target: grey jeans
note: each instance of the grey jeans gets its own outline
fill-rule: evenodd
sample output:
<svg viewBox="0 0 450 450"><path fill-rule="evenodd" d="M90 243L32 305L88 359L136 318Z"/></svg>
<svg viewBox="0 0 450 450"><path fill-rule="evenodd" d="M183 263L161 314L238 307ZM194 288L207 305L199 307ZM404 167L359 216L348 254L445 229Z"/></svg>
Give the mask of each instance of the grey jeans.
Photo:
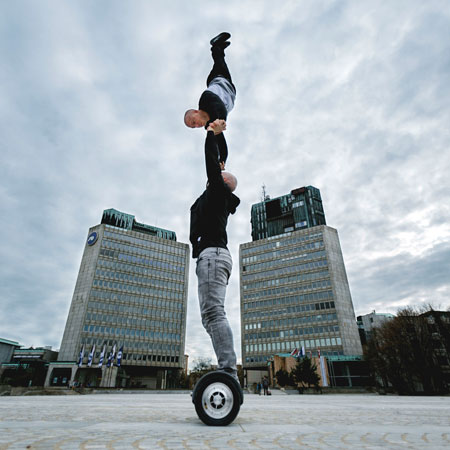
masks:
<svg viewBox="0 0 450 450"><path fill-rule="evenodd" d="M236 358L233 342L233 335L227 319L224 307L226 289L232 268L232 259L228 250L223 248L210 247L203 250L198 257L197 262L196 272L198 279L198 292L202 322L204 327L210 336L212 341L213 347L217 357L219 370L224 370L237 377Z"/></svg>

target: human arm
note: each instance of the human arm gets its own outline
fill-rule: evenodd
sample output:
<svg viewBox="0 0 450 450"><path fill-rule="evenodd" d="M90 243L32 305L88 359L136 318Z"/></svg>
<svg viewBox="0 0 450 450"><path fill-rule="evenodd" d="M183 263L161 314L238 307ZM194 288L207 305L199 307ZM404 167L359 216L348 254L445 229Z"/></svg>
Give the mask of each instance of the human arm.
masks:
<svg viewBox="0 0 450 450"><path fill-rule="evenodd" d="M225 171L225 164L227 160L228 156L228 149L227 142L223 133L226 129L227 125L225 121L220 119L216 119L215 121L208 124L207 130L213 130L216 137L217 146L219 150L219 156L220 168Z"/></svg>
<svg viewBox="0 0 450 450"><path fill-rule="evenodd" d="M207 176L210 186L217 186L223 183L221 172L221 168L219 158L219 151L216 138L212 129L208 129L206 138L205 143L205 160Z"/></svg>
<svg viewBox="0 0 450 450"><path fill-rule="evenodd" d="M227 142L226 142L224 133L219 133L221 134L216 135L216 139L218 147L219 154L219 158L221 165L222 170L226 169L225 168L225 164L227 160L228 154Z"/></svg>
<svg viewBox="0 0 450 450"><path fill-rule="evenodd" d="M213 131L215 135L216 141L218 147L219 159L220 167L222 171L225 170L225 165L228 154L227 144L224 136L223 132L226 128L226 122L220 119L216 119L215 121L209 124L207 130L209 131Z"/></svg>

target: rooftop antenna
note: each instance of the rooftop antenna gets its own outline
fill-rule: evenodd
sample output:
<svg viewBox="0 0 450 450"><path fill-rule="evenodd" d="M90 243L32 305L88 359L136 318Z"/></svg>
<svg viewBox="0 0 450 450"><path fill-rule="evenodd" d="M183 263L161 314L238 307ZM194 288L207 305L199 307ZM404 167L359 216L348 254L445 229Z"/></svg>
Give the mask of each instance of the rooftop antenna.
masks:
<svg viewBox="0 0 450 450"><path fill-rule="evenodd" d="M265 201L270 199L270 197L267 193L266 191L266 187L264 183L263 182L262 189L262 202L266 202Z"/></svg>

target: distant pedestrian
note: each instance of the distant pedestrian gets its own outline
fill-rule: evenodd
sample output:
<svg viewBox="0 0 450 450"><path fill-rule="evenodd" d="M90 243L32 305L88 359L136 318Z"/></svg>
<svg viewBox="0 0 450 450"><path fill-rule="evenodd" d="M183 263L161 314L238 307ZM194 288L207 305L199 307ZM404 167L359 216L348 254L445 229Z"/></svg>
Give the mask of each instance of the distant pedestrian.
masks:
<svg viewBox="0 0 450 450"><path fill-rule="evenodd" d="M269 395L268 393L269 383L269 379L268 381L267 377L264 377L262 384L263 385L264 395Z"/></svg>
<svg viewBox="0 0 450 450"><path fill-rule="evenodd" d="M257 391L258 395L261 395L262 386L261 382L258 382L257 385Z"/></svg>

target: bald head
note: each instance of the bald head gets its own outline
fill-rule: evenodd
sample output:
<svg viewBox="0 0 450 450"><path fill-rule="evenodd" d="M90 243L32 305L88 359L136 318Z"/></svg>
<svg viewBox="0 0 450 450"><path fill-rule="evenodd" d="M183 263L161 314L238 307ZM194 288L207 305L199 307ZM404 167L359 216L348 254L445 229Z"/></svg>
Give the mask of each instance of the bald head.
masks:
<svg viewBox="0 0 450 450"><path fill-rule="evenodd" d="M190 109L185 112L184 118L184 122L187 127L192 128L200 128L205 126L208 120L209 116L203 111L199 110Z"/></svg>
<svg viewBox="0 0 450 450"><path fill-rule="evenodd" d="M228 172L223 171L222 174L223 179L225 183L230 189L233 193L237 186L237 181L236 177L232 174Z"/></svg>

